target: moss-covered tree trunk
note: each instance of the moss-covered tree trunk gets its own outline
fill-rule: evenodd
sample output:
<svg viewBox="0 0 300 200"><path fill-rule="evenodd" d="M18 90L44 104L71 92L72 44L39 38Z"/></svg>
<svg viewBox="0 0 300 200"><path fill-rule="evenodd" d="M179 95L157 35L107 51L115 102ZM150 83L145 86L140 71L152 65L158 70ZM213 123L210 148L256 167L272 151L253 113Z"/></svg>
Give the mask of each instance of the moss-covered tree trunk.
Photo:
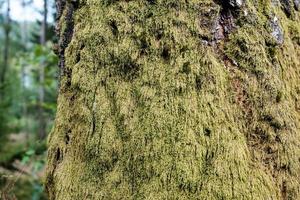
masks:
<svg viewBox="0 0 300 200"><path fill-rule="evenodd" d="M46 187L51 200L112 199L147 199L151 200L170 199L253 199L257 200L276 199L300 200L300 23L299 0L232 0L228 1L198 0L58 0L57 4L59 17L57 30L60 38L57 51L60 56L61 82L56 121L52 132L49 137L49 146Z"/></svg>

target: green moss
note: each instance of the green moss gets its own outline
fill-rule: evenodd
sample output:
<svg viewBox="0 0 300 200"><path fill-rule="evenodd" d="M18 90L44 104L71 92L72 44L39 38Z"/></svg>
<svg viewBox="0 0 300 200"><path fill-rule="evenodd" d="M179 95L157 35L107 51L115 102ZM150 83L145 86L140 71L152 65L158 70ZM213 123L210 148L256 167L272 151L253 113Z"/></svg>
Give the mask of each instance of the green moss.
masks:
<svg viewBox="0 0 300 200"><path fill-rule="evenodd" d="M72 72L70 77L62 77L62 90L58 102L58 109L55 126L49 140L49 157L47 183L50 199L278 199L285 198L296 199L300 197L299 184L299 166L300 116L295 103L299 103L299 59L300 53L297 39L299 23L288 19L280 9L272 5L270 1L247 1L243 11L236 18L236 27L225 40L216 45L210 46L203 44L202 39L210 41L214 38L212 30L221 10L220 6L211 1L200 0L182 1L165 0L149 1L102 1L90 0L81 2L79 8L74 15L75 24L73 38L66 51L66 68ZM280 17L280 24L285 34L283 45L277 44L272 37L268 23L273 14ZM208 8L213 14L208 17Z"/></svg>

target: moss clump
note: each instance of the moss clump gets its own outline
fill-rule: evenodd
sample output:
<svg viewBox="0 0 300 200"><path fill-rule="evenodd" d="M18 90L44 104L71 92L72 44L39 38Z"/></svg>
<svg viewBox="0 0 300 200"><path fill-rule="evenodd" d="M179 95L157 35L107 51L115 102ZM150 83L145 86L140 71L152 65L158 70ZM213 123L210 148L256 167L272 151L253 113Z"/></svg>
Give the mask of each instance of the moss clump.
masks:
<svg viewBox="0 0 300 200"><path fill-rule="evenodd" d="M221 6L212 1L202 0L113 1L82 0L74 14L74 35L65 52L65 67L69 74L62 77L56 122L49 139L49 151L46 183L50 199L294 199L300 198L300 163L299 158L300 152L299 77L300 73L299 62L300 51L296 39L298 34L299 22L288 19L283 10L269 1L247 1L238 13L231 14L228 21L233 28L221 41L214 41L214 25L223 15ZM278 44L272 36L269 21L274 14L280 21L280 27L284 33L284 44ZM299 12L293 16L298 19ZM61 17L61 23L66 19Z"/></svg>

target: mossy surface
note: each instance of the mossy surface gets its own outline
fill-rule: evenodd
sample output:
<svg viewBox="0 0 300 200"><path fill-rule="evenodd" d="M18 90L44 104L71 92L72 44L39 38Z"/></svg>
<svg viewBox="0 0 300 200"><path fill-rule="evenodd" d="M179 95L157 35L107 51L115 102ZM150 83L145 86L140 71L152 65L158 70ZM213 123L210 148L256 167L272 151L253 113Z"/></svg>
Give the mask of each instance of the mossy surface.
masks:
<svg viewBox="0 0 300 200"><path fill-rule="evenodd" d="M49 137L49 149L46 185L50 199L66 200L81 199L282 199L300 199L300 48L299 41L300 35L299 12L293 10L293 15L287 16L280 6L270 1L246 1L241 9L232 11L225 22L232 22L233 29L224 35L221 41L215 41L215 24L225 10L220 3L208 0L167 0L145 1L82 0L76 3L67 0L59 22L61 33L73 28L72 38L64 51L64 73L62 78L55 125ZM275 15L280 20L277 25L284 34L284 42L280 45L272 35L273 28L270 24ZM72 14L73 24L65 21L68 14L68 7L75 8Z"/></svg>

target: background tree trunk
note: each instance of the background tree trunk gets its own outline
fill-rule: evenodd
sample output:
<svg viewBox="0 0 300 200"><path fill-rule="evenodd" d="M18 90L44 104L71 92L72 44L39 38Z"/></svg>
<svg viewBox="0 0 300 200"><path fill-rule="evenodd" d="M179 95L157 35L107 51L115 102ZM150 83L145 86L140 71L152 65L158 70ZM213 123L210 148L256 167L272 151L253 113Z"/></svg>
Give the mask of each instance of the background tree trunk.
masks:
<svg viewBox="0 0 300 200"><path fill-rule="evenodd" d="M5 82L5 78L6 72L9 66L9 52L10 34L11 27L10 10L10 0L7 0L6 3L7 8L6 13L6 19L5 17L6 22L4 28L4 34L5 38L4 41L3 62L3 66L0 78L0 86L3 87L3 85Z"/></svg>
<svg viewBox="0 0 300 200"><path fill-rule="evenodd" d="M43 3L44 1L43 10L43 19L41 25L41 30L40 41L41 45L45 45L46 43L47 28L48 24L48 0L44 0Z"/></svg>
<svg viewBox="0 0 300 200"><path fill-rule="evenodd" d="M26 141L29 141L29 138L30 134L28 130L28 121L27 116L28 118L26 95L26 62L25 64L22 60L21 63L21 75L20 73L21 78L21 82L22 96L21 100L22 106L22 116L24 116L24 125L23 130L26 135ZM24 50L24 52L26 52L28 47L28 25L26 20L25 19L22 23L22 31L21 35L22 39L22 43ZM21 4L22 6L24 16L26 16L26 7L28 3L24 0L22 0Z"/></svg>
<svg viewBox="0 0 300 200"><path fill-rule="evenodd" d="M291 5L291 13L285 13L284 6L267 1L218 1L202 0L196 1L174 0L142 1L69 1L61 0L57 2L58 12L58 25L60 66L62 71L60 91L55 125L49 137L49 144L46 187L50 199L64 200L83 199L300 199L300 63L300 35L299 12Z"/></svg>
<svg viewBox="0 0 300 200"><path fill-rule="evenodd" d="M43 106L45 97L45 90L44 86L45 78L45 63L42 61L40 68L39 75L39 80L40 84L39 89L39 108L38 112L39 122L39 137L40 139L44 139L46 136L46 122L44 110ZM46 39L47 25L48 5L47 0L44 0L43 18L41 28L40 42L42 46L45 46L46 44Z"/></svg>

